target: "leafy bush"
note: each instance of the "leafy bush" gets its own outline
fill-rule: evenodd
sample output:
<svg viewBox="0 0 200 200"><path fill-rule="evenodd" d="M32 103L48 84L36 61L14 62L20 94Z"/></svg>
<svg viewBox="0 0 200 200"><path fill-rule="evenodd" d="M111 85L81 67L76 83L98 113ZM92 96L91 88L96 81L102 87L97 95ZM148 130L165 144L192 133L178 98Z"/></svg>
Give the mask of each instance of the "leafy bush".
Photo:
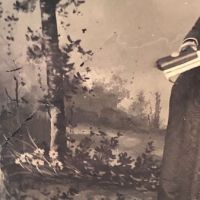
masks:
<svg viewBox="0 0 200 200"><path fill-rule="evenodd" d="M13 155L15 159L15 163L32 173L35 172L56 178L65 177L74 179L80 179L84 181L90 181L96 184L112 184L125 187L131 186L139 190L156 190L158 186L160 169L160 160L153 155L155 148L152 141L148 142L145 151L135 159L129 156L127 152L118 152L118 147L121 133L111 136L104 132L103 131L95 132L91 129L90 134L82 137L82 139L74 139L75 135L71 136L68 136L68 150L64 161L59 161L57 152L53 151L47 152L43 149L38 148L31 137L30 138L32 142L33 151L21 153L21 154L13 150Z"/></svg>
<svg viewBox="0 0 200 200"><path fill-rule="evenodd" d="M156 190L159 184L160 168L160 160L153 155L154 148L153 143L153 141L148 142L148 143L144 153L142 153L140 157L139 155L136 160L134 170L134 174L137 179L138 177L140 181L138 181L139 185L140 186L146 188L150 190Z"/></svg>

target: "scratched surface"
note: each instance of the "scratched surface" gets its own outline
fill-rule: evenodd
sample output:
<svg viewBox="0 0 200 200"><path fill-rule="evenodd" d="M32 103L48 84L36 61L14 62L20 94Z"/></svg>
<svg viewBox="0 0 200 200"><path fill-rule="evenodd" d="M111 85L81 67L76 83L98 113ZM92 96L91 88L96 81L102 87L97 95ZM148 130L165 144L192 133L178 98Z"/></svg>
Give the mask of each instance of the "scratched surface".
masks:
<svg viewBox="0 0 200 200"><path fill-rule="evenodd" d="M91 76L95 79L108 81L115 72L124 79L130 80L134 73L134 85L127 81L124 86L131 92L132 97L138 89L143 89L149 92L156 90L160 91L163 96L163 101L162 118L166 121L168 113L168 101L171 84L167 81L161 73L154 68L154 63L156 59L170 53L178 48L184 36L190 28L199 15L199 9L198 11L199 0L179 0L175 2L173 0L167 1L149 0L148 3L144 0L88 0L87 3L80 8L83 14L81 17L71 15L68 20L73 25L68 28L68 32L76 38L81 38L85 47L93 50L95 54L92 60L87 62L88 66L92 68ZM16 45L12 50L18 63L25 63L23 55L25 51L25 45L26 43L24 35L26 30L25 27L30 23L33 28L40 27L39 20L40 14L38 8L34 13L28 14L19 14L22 18L15 29ZM6 47L4 47L0 54L1 58L1 71L4 71L4 67L10 62L5 59ZM27 90L30 90L31 82L34 82L34 76L30 76L31 69L30 68L24 72L27 79ZM66 34L60 26L59 32L61 33L60 42L62 45L66 39ZM5 77L1 72L1 88L9 81L9 77ZM125 110L130 103L130 99L124 99L121 104ZM5 46L5 37L2 32L0 39L0 43ZM9 1L3 1L9 10L10 6ZM0 25L2 31L5 25L1 20ZM81 29L88 28L83 36Z"/></svg>
<svg viewBox="0 0 200 200"><path fill-rule="evenodd" d="M127 122L130 118L131 104L135 98L138 91L143 90L146 98L150 100L153 109L155 105L155 97L154 92L160 92L161 96L161 126L166 125L168 114L168 102L172 83L166 80L164 76L155 66L155 61L159 58L167 55L178 49L184 37L191 28L194 23L199 16L199 0L171 0L165 1L153 0L86 0L86 3L81 6L79 15L74 15L71 9L65 22L57 15L60 47L67 42L67 35L71 36L72 40L81 39L82 46L86 49L91 49L94 55L83 64L92 70L86 75L90 78L85 84L89 87L95 85L98 97L93 99L89 96L77 95L75 101L77 107L79 112L75 113L77 118L77 122L80 123L80 128L75 135L79 140L84 136L88 135L92 122L96 125L95 129L107 132L111 135L117 132L119 128L125 128L124 135L120 141L119 151L125 151L134 158L145 150L147 143L153 139L156 147L155 156L161 158L162 154L164 137L164 131L158 134L150 132L147 135L143 128L143 122L139 125L132 123L134 120L127 127ZM27 32L28 25L33 30L38 30L41 24L39 4L37 4L34 12L28 13L18 13L19 21L13 27L12 33L16 39L11 46L11 56L7 55L8 45L7 34L10 29L6 20L0 20L0 28L2 31L0 35L0 44L1 48L0 57L0 107L5 104L9 100L9 95L14 96L14 87L15 81L11 75L13 67L18 70L20 81L24 82L23 88L20 92L20 95L32 101L27 111L38 108L38 99L42 99L43 91L39 88L38 79L38 74L40 74L42 87L46 87L46 73L45 62L41 64L40 70L35 64L27 60L27 43L25 35ZM50 139L49 134L49 127L46 118L49 117L48 113L39 112L35 120L31 121L29 129L37 144L46 146L40 143L44 141L48 143ZM95 188L90 191L86 184L81 192L79 199L93 199L94 193L98 194L96 200L101 199L115 199L116 193L110 193L110 188L100 190ZM4 113L5 108L1 107L2 132L10 133L18 127L20 121L3 120L2 115L11 113ZM124 188L121 192L127 194L129 199L153 199L157 193L149 194L145 192L125 191ZM3 6L6 12L3 12L3 19L12 14L12 1L2 0ZM43 188L38 185L35 189L28 192L36 195L39 190L42 194L58 192L56 187L54 192L51 187ZM70 61L75 63L76 67L82 68L80 66L83 61L75 51L71 56ZM63 23L70 24L65 30L62 25ZM0 170L0 180L3 180L3 175ZM26 118L22 112L21 121ZM19 148L25 148L20 143ZM0 187L0 192L6 189ZM85 125L88 131L83 130ZM85 198L81 196L85 192ZM107 122L108 127L104 126Z"/></svg>

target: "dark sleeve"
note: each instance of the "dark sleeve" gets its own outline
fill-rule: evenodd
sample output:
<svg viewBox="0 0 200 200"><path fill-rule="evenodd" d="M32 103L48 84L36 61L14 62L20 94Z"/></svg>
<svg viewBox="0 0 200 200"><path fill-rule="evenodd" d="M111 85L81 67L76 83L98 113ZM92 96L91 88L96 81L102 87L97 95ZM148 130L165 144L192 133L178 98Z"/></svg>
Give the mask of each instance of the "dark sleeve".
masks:
<svg viewBox="0 0 200 200"><path fill-rule="evenodd" d="M200 19L199 17L195 24L189 32L184 39L184 41L193 40L198 44L196 45L200 45Z"/></svg>

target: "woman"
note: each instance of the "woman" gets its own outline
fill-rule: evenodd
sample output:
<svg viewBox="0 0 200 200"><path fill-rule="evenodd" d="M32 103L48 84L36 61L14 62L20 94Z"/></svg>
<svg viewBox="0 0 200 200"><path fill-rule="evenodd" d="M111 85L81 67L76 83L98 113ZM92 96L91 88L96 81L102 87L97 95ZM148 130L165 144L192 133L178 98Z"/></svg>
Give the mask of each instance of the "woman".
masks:
<svg viewBox="0 0 200 200"><path fill-rule="evenodd" d="M160 186L158 194L158 200L200 200L200 67L186 72L180 75L176 81L172 89L170 103L169 118L165 143L160 182ZM187 35L180 49L191 48L197 50L200 45L200 17Z"/></svg>

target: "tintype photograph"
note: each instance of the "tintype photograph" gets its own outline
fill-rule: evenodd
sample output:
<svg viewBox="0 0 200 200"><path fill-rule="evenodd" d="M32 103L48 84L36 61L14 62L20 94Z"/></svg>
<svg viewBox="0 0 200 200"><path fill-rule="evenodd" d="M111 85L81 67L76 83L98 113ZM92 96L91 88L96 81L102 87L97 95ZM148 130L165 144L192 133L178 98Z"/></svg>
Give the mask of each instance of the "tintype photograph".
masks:
<svg viewBox="0 0 200 200"><path fill-rule="evenodd" d="M199 0L170 0L166 1L156 0L0 0L0 114L0 200L200 200L200 29Z"/></svg>

